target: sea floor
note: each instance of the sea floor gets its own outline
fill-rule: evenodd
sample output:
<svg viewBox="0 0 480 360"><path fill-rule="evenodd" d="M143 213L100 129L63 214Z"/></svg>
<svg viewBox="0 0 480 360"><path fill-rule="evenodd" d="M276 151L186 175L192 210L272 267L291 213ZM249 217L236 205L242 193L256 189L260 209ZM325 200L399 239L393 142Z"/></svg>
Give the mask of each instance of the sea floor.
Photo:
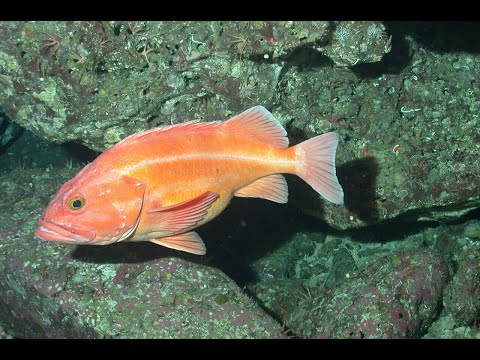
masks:
<svg viewBox="0 0 480 360"><path fill-rule="evenodd" d="M270 315L278 322L282 335L299 338L320 337L352 337L467 338L480 338L478 327L480 312L480 213L478 209L448 223L434 221L412 222L392 221L354 230L338 231L318 220L314 212L291 205L284 206L257 199L235 199L222 215L198 231L207 244L208 256L200 262L221 270ZM74 173L84 163L94 158L94 154L74 145L64 146L46 143L26 130L0 157L0 171L3 178L15 173L19 181L21 176L43 169L48 173L67 168ZM288 183L293 187L309 187L288 176ZM0 322L0 338L13 338L2 327ZM219 295L215 301L221 302L228 301L228 297Z"/></svg>

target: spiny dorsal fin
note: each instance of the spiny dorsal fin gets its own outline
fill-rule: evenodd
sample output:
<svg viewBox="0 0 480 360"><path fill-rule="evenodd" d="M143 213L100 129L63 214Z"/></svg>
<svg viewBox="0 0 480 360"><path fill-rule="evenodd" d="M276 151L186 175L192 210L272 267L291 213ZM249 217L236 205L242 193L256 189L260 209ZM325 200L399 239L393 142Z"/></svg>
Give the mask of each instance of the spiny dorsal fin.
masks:
<svg viewBox="0 0 480 360"><path fill-rule="evenodd" d="M279 203L288 203L288 187L285 179L283 175L278 174L274 174L259 179L245 187L236 191L234 195L238 197L254 197L266 199L272 201Z"/></svg>
<svg viewBox="0 0 480 360"><path fill-rule="evenodd" d="M168 135L168 132L172 130L186 132L214 128L219 126L223 123L219 121L205 122L199 122L199 120L194 120L183 123L172 125L161 126L151 129L138 132L127 137L122 140L116 145L123 144L123 145L135 142L139 140L145 140L145 138L151 136Z"/></svg>
<svg viewBox="0 0 480 360"><path fill-rule="evenodd" d="M287 136L287 133L279 121L266 109L262 106L256 106L247 110L227 121L225 125L230 131L237 131L245 135L256 139L259 141L274 145L283 148L287 148L289 144Z"/></svg>

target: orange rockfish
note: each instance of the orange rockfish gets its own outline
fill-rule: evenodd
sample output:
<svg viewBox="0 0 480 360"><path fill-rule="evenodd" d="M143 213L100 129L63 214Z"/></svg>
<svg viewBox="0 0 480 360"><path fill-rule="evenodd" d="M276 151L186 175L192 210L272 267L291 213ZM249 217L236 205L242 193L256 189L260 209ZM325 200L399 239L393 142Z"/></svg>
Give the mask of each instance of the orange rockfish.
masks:
<svg viewBox="0 0 480 360"><path fill-rule="evenodd" d="M288 199L288 188L285 178L279 173L288 173L298 175L327 200L336 204L343 204L343 190L336 177L335 154L338 143L338 134L331 132L318 136L292 147L288 147L287 133L280 123L263 106L256 106L225 122L218 121L205 123L196 121L144 131L131 135L106 151L85 167L72 179L65 183L43 213L35 233L38 238L64 243L101 245L124 241L148 241L171 248L201 255L207 252L204 243L193 229L213 219L223 211L234 196L262 198L280 203L286 203Z"/></svg>

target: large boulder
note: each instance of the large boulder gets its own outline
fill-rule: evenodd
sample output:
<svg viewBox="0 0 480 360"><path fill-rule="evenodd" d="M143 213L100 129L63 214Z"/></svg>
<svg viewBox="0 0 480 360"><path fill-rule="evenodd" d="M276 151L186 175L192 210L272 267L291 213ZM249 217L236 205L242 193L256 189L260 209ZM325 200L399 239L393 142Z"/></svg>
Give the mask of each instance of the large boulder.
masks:
<svg viewBox="0 0 480 360"><path fill-rule="evenodd" d="M445 220L456 218L480 205L478 182L480 174L479 121L480 91L477 85L480 62L476 52L448 51L448 42L441 45L447 50L435 51L435 43L426 34L449 40L456 29L437 28L424 30L420 22L414 30L407 24L390 24L390 30L378 22L2 22L0 28L0 105L12 120L48 140L57 142L76 141L98 151L104 150L131 133L164 124L173 124L193 119L223 120L254 105L265 105L285 126L292 140L297 142L334 129L341 137L337 160L339 178L345 190L345 208L326 204L309 187L295 186L290 198L305 212L341 229L357 227L402 216L409 220ZM478 24L470 24L466 31L473 33L478 30ZM417 31L417 37L410 36L406 30ZM458 43L455 39L450 42L452 50Z"/></svg>
<svg viewBox="0 0 480 360"><path fill-rule="evenodd" d="M273 338L282 337L280 325L268 315L228 277L223 272L208 264L209 257L184 256L153 244L112 245L105 247L75 247L43 241L32 237L38 217L58 187L78 170L74 168L57 169L48 171L30 171L18 169L0 177L1 194L0 215L0 322L7 333L18 338Z"/></svg>
<svg viewBox="0 0 480 360"><path fill-rule="evenodd" d="M290 317L289 326L305 337L320 338L418 338L425 332L438 314L440 308L442 292L448 278L448 267L438 254L430 250L418 250L413 252L399 252L381 257L369 266L363 268L356 275L352 276L332 291L320 292L308 291Z"/></svg>

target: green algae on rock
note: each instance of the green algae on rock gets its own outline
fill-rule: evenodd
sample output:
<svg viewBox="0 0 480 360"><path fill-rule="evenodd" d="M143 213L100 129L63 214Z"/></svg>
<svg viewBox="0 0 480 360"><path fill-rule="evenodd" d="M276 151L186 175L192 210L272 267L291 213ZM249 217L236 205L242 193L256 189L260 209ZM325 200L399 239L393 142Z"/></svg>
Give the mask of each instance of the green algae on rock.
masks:
<svg viewBox="0 0 480 360"><path fill-rule="evenodd" d="M11 119L46 139L57 142L77 141L100 152L130 134L143 129L195 119L222 120L251 106L261 104L268 108L287 129L290 137L299 142L319 133L335 130L342 135L338 155L338 175L345 190L346 208L338 208L322 202L310 192L307 199L290 198L302 209L340 229L358 227L401 216L405 219L442 221L455 218L479 206L478 180L480 175L479 118L478 53L454 51L458 41L435 48L423 32L414 33L412 23L348 22L275 22L257 21L235 22L113 22L4 22L0 26L0 82L1 106ZM440 32L435 37L451 39L454 31Z"/></svg>
<svg viewBox="0 0 480 360"><path fill-rule="evenodd" d="M0 322L6 331L18 338L242 338L273 338L282 337L279 324L268 315L230 279L218 269L192 262L193 258L179 258L155 245L94 247L77 248L33 239L33 231L40 213L56 189L74 174L79 168L56 169L45 172L38 169L29 170L16 170L0 176L3 194L0 210L0 275Z"/></svg>

